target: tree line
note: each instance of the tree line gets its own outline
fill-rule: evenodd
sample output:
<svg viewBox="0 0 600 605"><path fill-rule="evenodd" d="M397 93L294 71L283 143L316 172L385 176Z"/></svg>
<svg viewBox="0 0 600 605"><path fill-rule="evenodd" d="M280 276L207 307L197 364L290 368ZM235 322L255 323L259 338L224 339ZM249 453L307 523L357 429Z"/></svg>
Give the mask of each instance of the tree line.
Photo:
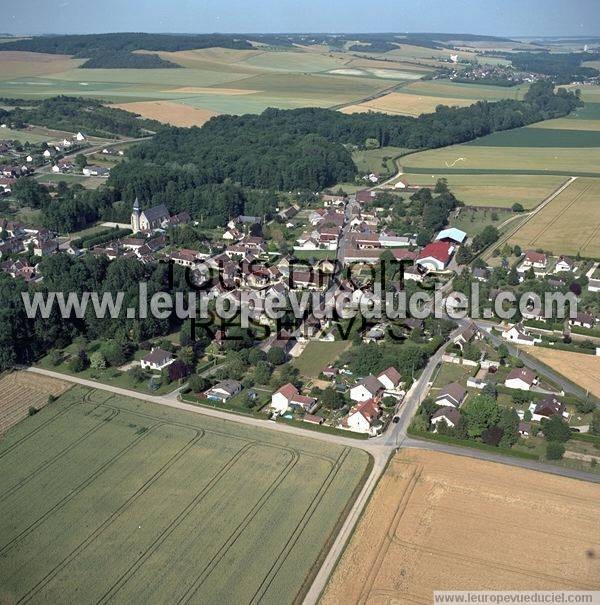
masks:
<svg viewBox="0 0 600 605"><path fill-rule="evenodd" d="M23 100L19 101L20 105L10 109L0 108L0 120L7 122L17 127L23 127L27 124L34 124L53 129L74 132L81 131L89 135L104 137L112 137L119 135L134 137L140 137L149 131L155 132L165 126L156 120L142 119L137 114L112 107L108 107L98 100L79 97L55 96L36 103Z"/></svg>

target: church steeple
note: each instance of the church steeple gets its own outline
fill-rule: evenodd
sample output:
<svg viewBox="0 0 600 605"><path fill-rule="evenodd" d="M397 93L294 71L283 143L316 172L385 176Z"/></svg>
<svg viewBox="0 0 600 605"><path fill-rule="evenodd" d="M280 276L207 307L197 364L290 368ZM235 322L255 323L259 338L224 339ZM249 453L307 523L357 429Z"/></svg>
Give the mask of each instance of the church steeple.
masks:
<svg viewBox="0 0 600 605"><path fill-rule="evenodd" d="M140 232L140 221L141 207L137 196L136 196L133 207L131 218L131 228L134 234Z"/></svg>

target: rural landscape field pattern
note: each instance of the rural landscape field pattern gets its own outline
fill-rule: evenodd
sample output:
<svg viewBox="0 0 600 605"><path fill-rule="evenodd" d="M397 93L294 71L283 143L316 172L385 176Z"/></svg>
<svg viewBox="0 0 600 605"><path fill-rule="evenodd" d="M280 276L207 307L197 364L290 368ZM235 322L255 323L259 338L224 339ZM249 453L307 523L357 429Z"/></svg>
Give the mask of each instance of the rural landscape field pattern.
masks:
<svg viewBox="0 0 600 605"><path fill-rule="evenodd" d="M145 404L78 387L11 431L0 444L0 471L3 477L0 556L0 602L40 603L75 602L170 602L174 603L291 602L306 587L369 463L367 454L355 449L321 444L311 440L277 435L179 411L150 409Z"/></svg>

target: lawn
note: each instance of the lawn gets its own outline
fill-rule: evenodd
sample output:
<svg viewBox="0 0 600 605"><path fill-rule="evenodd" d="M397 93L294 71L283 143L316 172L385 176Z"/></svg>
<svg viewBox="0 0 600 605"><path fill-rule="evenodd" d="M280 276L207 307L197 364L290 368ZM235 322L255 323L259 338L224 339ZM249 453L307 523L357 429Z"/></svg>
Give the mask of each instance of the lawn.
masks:
<svg viewBox="0 0 600 605"><path fill-rule="evenodd" d="M364 451L251 427L77 387L10 431L0 445L0 473L3 478L2 509L0 520L0 572L4 602L31 600L41 603L111 601L130 602L276 603L301 601L370 464Z"/></svg>
<svg viewBox="0 0 600 605"><path fill-rule="evenodd" d="M297 368L304 377L316 378L325 367L335 362L342 353L352 345L349 341L324 342L314 341L309 342L301 355L293 361L293 365Z"/></svg>
<svg viewBox="0 0 600 605"><path fill-rule="evenodd" d="M510 239L510 244L517 244L524 248L540 248L558 254L580 254L584 257L600 257L600 205L597 200L600 195L600 179L578 179L516 232Z"/></svg>
<svg viewBox="0 0 600 605"><path fill-rule="evenodd" d="M352 154L352 159L357 166L359 171L367 173L374 172L384 175L391 175L396 173L396 166L394 159L407 151L406 149L397 147L384 147L378 149L354 151Z"/></svg>
<svg viewBox="0 0 600 605"><path fill-rule="evenodd" d="M474 375L476 367L472 366L442 362L433 382L432 389L440 389L451 383L456 382L461 383L464 388L466 388L466 382L467 378Z"/></svg>
<svg viewBox="0 0 600 605"><path fill-rule="evenodd" d="M450 226L460 229L466 232L471 238L478 234L487 226L491 225L497 227L504 221L512 216L512 211L492 210L488 208L471 208L467 207L460 210L457 218L451 217L449 221Z"/></svg>

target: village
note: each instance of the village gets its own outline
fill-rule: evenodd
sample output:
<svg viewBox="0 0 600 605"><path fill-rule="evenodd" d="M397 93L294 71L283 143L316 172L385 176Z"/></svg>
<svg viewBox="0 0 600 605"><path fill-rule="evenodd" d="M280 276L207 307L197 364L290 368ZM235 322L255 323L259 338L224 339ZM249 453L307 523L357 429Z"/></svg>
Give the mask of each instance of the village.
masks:
<svg viewBox="0 0 600 605"><path fill-rule="evenodd" d="M429 283L447 288L464 268L457 260L459 250L473 243L470 234L447 224L425 243L417 232L399 232L393 229L396 198L375 189L362 189L351 195L323 193L307 206L293 204L279 209L271 220L258 216L236 216L195 249L172 243L173 234L198 225L187 212L172 215L164 204L147 208L136 198L129 223L106 224L103 231L86 240L60 237L46 229L27 226L5 220L0 223L0 258L3 272L32 283L43 279L38 270L38 260L60 252L76 257L89 253L109 259L130 258L145 264L165 262L184 268L194 283L203 286L210 297L225 296L239 301L243 292L255 292L262 301L270 294L308 291L320 293L345 291L358 296L373 288L372 272L382 258L405 264L403 278L407 288L417 288ZM414 376L403 376L393 364L374 375L356 375L334 356L310 378L299 376L273 390L248 386L250 373L219 379L219 373L211 369L222 359L229 328L217 329L209 353L198 360L199 373L178 358L177 349L158 340L145 351L140 350L124 368L148 382L149 392L182 387L182 398L204 405L214 405L369 436L380 435L396 418L407 392L414 383ZM436 431L441 421L450 428L456 426L469 389L475 393L499 381L502 388L541 392L548 398L530 401L528 409L519 410L521 437L531 434L531 422L557 414L570 420L564 403L552 397L565 395L560 389L540 389L537 376L526 368L512 367L507 357L498 360L482 351L466 360L463 349L484 341L482 330L473 322L450 344L458 350L445 356L438 377L449 363L474 370L463 383L434 381L431 392L439 408L431 417L431 430ZM257 345L262 358L292 366L304 355L310 355L310 343L334 343L340 339L337 323L308 314L296 325L277 331ZM519 283L531 277L556 281L585 272L592 278L598 267L563 256L553 257L536 250L522 251L514 267ZM539 311L524 312L517 323L497 323L490 330L512 345L533 346L542 342L541 336L531 333L531 322L545 322ZM389 321L367 325L358 335L362 343L385 343ZM434 340L421 321L408 317L402 322L403 338L419 337L423 343ZM598 320L590 314L580 313L567 326L593 331ZM276 327L258 304L251 314L257 324L271 330ZM493 267L473 266L469 279L487 283ZM404 183L394 190L417 197L424 191ZM591 292L598 285L590 278L588 286ZM161 375L169 377L161 387Z"/></svg>

